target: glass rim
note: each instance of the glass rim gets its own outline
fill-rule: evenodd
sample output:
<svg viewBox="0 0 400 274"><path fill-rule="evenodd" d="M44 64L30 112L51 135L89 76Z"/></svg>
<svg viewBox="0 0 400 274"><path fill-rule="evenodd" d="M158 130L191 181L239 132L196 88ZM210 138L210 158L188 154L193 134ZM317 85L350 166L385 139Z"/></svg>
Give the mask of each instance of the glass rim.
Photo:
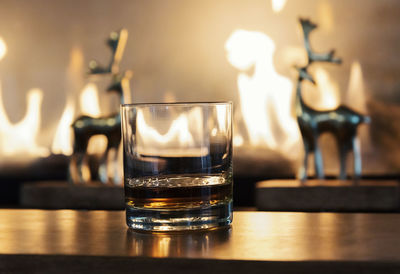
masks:
<svg viewBox="0 0 400 274"><path fill-rule="evenodd" d="M234 103L231 101L211 101L209 102L182 102L162 103L131 103L121 104L122 109L123 108L134 107L140 107L165 106L191 106L189 107L198 106L204 106L227 105L231 105Z"/></svg>

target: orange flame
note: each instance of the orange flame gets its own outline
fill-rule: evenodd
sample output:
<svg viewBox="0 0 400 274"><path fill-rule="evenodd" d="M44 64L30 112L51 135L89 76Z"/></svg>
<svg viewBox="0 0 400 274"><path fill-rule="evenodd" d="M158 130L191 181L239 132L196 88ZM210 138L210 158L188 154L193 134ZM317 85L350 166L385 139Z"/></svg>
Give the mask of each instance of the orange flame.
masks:
<svg viewBox="0 0 400 274"><path fill-rule="evenodd" d="M74 115L74 105L72 101L67 103L61 118L54 137L52 147L52 153L58 154L71 155L72 153L72 136L71 125L73 121Z"/></svg>
<svg viewBox="0 0 400 274"><path fill-rule="evenodd" d="M101 114L99 101L98 90L96 84L90 83L85 86L80 96L80 101L81 111L83 115L87 115L96 118L100 116ZM106 148L107 144L107 140L105 136L101 135L97 135L92 137L89 142L87 150L89 154L94 154L103 152Z"/></svg>
<svg viewBox="0 0 400 274"><path fill-rule="evenodd" d="M83 115L88 115L94 117L99 117L101 114L100 110L99 101L98 90L96 85L92 83L88 83L83 90L80 96L80 101L81 111Z"/></svg>
<svg viewBox="0 0 400 274"><path fill-rule="evenodd" d="M339 105L340 101L340 94L338 85L330 77L326 70L322 68L318 67L315 71L315 77L318 89L317 93L319 97L312 99L312 104L315 108L320 109L333 109Z"/></svg>
<svg viewBox="0 0 400 274"><path fill-rule="evenodd" d="M58 125L53 139L52 148L52 153L69 155L72 154L72 130L71 126L75 113L75 106L74 101L71 99L72 95L68 100ZM82 51L80 47L72 47L70 54L70 61L67 70L67 76L66 74L67 81L66 85L68 93L73 94L79 91L82 84L83 78L83 60L84 60Z"/></svg>
<svg viewBox="0 0 400 274"><path fill-rule="evenodd" d="M49 155L48 149L40 146L36 143L37 135L40 127L41 113L41 105L43 97L43 92L39 89L32 89L28 92L27 99L27 110L25 115L18 123L12 124L9 120L4 107L2 99L2 92L0 88L0 153L6 156L17 155L21 155L40 156L44 157Z"/></svg>
<svg viewBox="0 0 400 274"><path fill-rule="evenodd" d="M144 113L142 110L138 110L137 117L137 139L138 151L140 154L151 155L174 156L196 156L208 154L208 144L203 145L196 140L190 132L194 132L196 136L202 136L202 116L199 109L194 108L188 112L180 114L177 118L173 120L166 133L160 133L156 128L146 122Z"/></svg>
<svg viewBox="0 0 400 274"><path fill-rule="evenodd" d="M242 71L248 70L249 68L254 67L254 72L251 76L244 72L240 72L238 76L238 84L241 114L247 129L248 141L243 136L239 136L235 132L234 141L234 145L240 145L248 143L253 146L263 146L273 150L284 152L289 152L300 141L300 135L296 121L291 112L293 95L293 86L290 80L278 74L275 70L273 60L275 49L275 44L268 36L260 32L241 30L237 30L230 36L225 45L227 52L227 57L231 65Z"/></svg>
<svg viewBox="0 0 400 274"><path fill-rule="evenodd" d="M363 75L361 66L358 61L354 61L351 66L350 77L348 88L345 99L345 102L350 105L351 103L352 108L362 113L367 113L366 101L365 94L365 88L363 82Z"/></svg>

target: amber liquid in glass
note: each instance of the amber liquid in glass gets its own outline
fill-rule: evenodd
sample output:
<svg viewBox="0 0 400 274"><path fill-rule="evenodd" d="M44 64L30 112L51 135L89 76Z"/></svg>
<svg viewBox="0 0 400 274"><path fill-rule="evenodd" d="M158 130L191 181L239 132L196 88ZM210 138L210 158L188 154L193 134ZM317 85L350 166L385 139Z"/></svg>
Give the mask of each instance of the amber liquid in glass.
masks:
<svg viewBox="0 0 400 274"><path fill-rule="evenodd" d="M192 208L213 205L223 202L229 201L232 197L232 186L231 182L227 182L223 177L215 176L184 176L179 176L157 177L128 180L125 189L126 205L132 207L162 209Z"/></svg>
<svg viewBox="0 0 400 274"><path fill-rule="evenodd" d="M199 223L206 228L208 220L215 222L214 218L225 216L231 221L231 216L230 212L232 204L232 181L229 177L204 175L170 175L166 176L158 176L129 179L125 180L125 196L127 212L132 214L133 218L127 220L131 228L143 229L141 222L146 223L150 217L154 226L151 230L180 230L185 224L189 222L193 225L194 221L191 216L195 216ZM166 214L179 221L174 224L163 225L162 219L165 219ZM157 225L157 218L161 219ZM200 215L195 213L202 211ZM138 215L143 216L138 219Z"/></svg>

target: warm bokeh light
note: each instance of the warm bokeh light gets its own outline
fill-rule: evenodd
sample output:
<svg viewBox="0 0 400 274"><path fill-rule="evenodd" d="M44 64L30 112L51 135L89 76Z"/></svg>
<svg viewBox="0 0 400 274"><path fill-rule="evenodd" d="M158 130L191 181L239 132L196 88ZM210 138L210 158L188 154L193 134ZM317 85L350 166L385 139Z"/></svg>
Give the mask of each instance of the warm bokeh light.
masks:
<svg viewBox="0 0 400 274"><path fill-rule="evenodd" d="M49 155L49 149L39 146L36 142L37 136L40 128L41 114L41 107L43 96L43 91L39 89L31 89L27 95L27 106L25 115L19 122L14 124L9 121L2 99L2 91L0 88L0 154L7 156L17 155L40 156L44 157Z"/></svg>
<svg viewBox="0 0 400 274"><path fill-rule="evenodd" d="M318 109L324 110L327 109L333 109L339 106L340 100L340 94L338 84L334 81L331 78L326 70L318 66L315 71L315 80L317 84L317 89L319 90L315 93L315 97L308 102L312 102L312 106Z"/></svg>
<svg viewBox="0 0 400 274"><path fill-rule="evenodd" d="M98 91L97 86L93 83L88 83L83 90L80 96L80 102L81 112L83 115L87 115L95 118L100 117L101 113L100 108ZM100 135L96 135L91 138L88 145L87 152L90 154L96 154L104 152L106 148L107 144L107 137Z"/></svg>
<svg viewBox="0 0 400 274"><path fill-rule="evenodd" d="M80 105L81 111L83 115L87 115L93 117L99 117L101 114L99 103L99 99L97 86L93 83L88 83L83 90L80 96Z"/></svg>
<svg viewBox="0 0 400 274"><path fill-rule="evenodd" d="M358 61L354 61L351 66L350 74L350 78L348 87L344 102L353 108L353 109L365 114L367 113L366 99L365 94L365 90L362 69L360 64Z"/></svg>
<svg viewBox="0 0 400 274"><path fill-rule="evenodd" d="M121 29L119 33L119 45L115 54L115 57L112 69L113 72L116 73L118 72L119 64L122 58L123 54L127 41L128 37L128 33L127 29ZM114 35L118 35L115 31L113 34Z"/></svg>
<svg viewBox="0 0 400 274"><path fill-rule="evenodd" d="M7 47L3 39L3 38L0 37L0 60L3 59L7 52Z"/></svg>
<svg viewBox="0 0 400 274"><path fill-rule="evenodd" d="M168 236L163 236L165 235L158 237L158 241L156 241L153 243L157 246L154 246L154 252L153 256L156 257L168 257L169 253L171 238Z"/></svg>
<svg viewBox="0 0 400 274"><path fill-rule="evenodd" d="M334 16L332 6L328 1L324 0L318 2L317 12L318 18L318 22L320 22L320 26L322 30L331 31L333 31L335 23L334 20Z"/></svg>
<svg viewBox="0 0 400 274"><path fill-rule="evenodd" d="M72 142L73 144L72 135L72 127L71 127L73 120L75 117L75 102L71 95L69 95L67 102L54 135L51 149L52 153L68 155L72 154ZM67 68L67 82L66 87L68 94L78 94L80 88L83 84L84 66L84 58L81 47L77 46L73 46L70 52L70 59L69 64ZM96 89L90 86L87 89L91 90ZM89 95L89 97L94 95Z"/></svg>
<svg viewBox="0 0 400 274"><path fill-rule="evenodd" d="M237 132L237 135L236 133L234 137L233 135L233 145L239 147L237 146L242 146L244 143L243 137L239 134Z"/></svg>
<svg viewBox="0 0 400 274"><path fill-rule="evenodd" d="M75 117L75 102L71 95L77 94L83 84L84 66L84 58L83 53L81 47L77 46L72 46L70 53L70 60L67 69L67 79L66 88L69 95L67 102L54 135L51 149L52 153L68 155L72 154L72 127L71 127L73 120Z"/></svg>
<svg viewBox="0 0 400 274"><path fill-rule="evenodd" d="M225 45L228 61L236 68L240 71L237 78L240 102L240 113L247 129L248 141L243 136L234 138L234 145L248 143L253 146L262 146L271 149L283 152L287 152L292 150L293 146L297 145L300 139L300 135L295 117L292 114L293 86L290 80L278 74L275 69L273 60L275 51L275 44L273 40L265 34L260 32L243 30L237 30L230 36ZM255 69L250 75L245 71L251 68Z"/></svg>
<svg viewBox="0 0 400 274"><path fill-rule="evenodd" d="M227 110L225 106L223 105L217 105L216 107L217 115L218 125L220 130L223 130L227 128L226 125L227 118L226 120L227 113Z"/></svg>
<svg viewBox="0 0 400 274"><path fill-rule="evenodd" d="M77 78L79 78L83 77L84 55L83 57L83 55L82 48L76 46L71 49L70 56L70 60L67 71L69 78L76 78L74 79L78 81L80 80L76 79Z"/></svg>
<svg viewBox="0 0 400 274"><path fill-rule="evenodd" d="M130 103L134 102L132 100L130 84L130 81L133 75L133 73L132 71L128 71L125 73L125 77L122 79L121 84L123 93L123 97L124 103Z"/></svg>
<svg viewBox="0 0 400 274"><path fill-rule="evenodd" d="M288 0L272 0L271 2L273 11L276 13L278 13L283 10L284 7L287 1Z"/></svg>

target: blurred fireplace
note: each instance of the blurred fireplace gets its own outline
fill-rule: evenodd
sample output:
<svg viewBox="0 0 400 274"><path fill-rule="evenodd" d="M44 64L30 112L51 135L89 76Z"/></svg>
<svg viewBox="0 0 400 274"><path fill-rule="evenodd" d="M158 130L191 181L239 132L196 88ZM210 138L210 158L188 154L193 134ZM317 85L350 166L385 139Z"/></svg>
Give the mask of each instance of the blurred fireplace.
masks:
<svg viewBox="0 0 400 274"><path fill-rule="evenodd" d="M20 181L18 167L25 168L27 163L36 162L35 170L48 170L58 156L71 154L69 127L72 120L80 114L101 115L118 109L118 100L103 91L108 83L85 77L88 62L93 58L107 63L109 53L103 42L110 31L125 27L130 32L122 67L135 70L132 85L132 102L210 101L231 100L235 103L234 150L235 176L249 182L262 178L289 178L295 176L303 150L292 107L296 74L292 66L305 62L305 54L297 20L299 16L308 17L320 25L311 38L316 51L325 51L334 47L344 61L342 65L316 66L312 72L318 83L318 87L306 86L304 92L305 100L315 108L328 109L342 103L371 116L373 122L360 128L364 177L396 177L400 169L398 137L400 128L397 118L400 114L400 63L397 56L400 24L400 1L351 0L344 3L331 0L290 1L244 0L133 1L123 0L117 2L102 0L78 2L45 0L16 2L6 0L0 12L0 34L6 48L5 55L0 61L1 100L0 109L0 170L2 181ZM338 174L338 162L335 144L329 136L323 136L323 152L327 174L331 176ZM43 172L43 179L65 178L65 169L63 175ZM104 140L94 140L93 153L104 144ZM61 156L60 170L66 167L67 157Z"/></svg>

